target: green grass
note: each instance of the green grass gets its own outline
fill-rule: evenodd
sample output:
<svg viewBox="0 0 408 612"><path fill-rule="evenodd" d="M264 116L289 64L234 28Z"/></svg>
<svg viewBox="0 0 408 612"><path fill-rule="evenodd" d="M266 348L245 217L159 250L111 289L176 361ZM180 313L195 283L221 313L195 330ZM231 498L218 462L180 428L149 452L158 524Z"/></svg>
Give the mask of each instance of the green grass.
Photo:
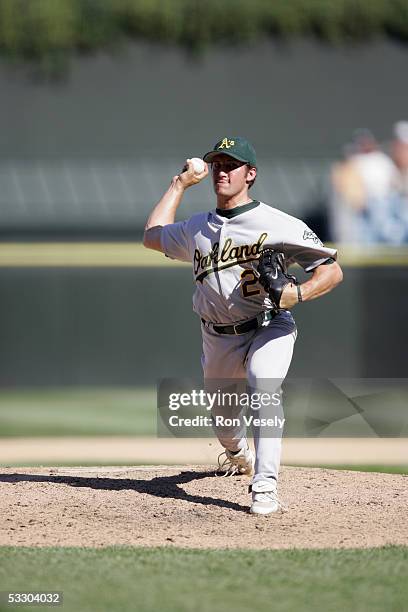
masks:
<svg viewBox="0 0 408 612"><path fill-rule="evenodd" d="M59 388L52 388L19 390L0 390L0 437L35 436L81 436L120 435L157 436L157 400L155 387L111 388L92 387L88 388ZM287 409L288 426L286 430L286 436L301 436L305 433L304 424L305 414L296 409L295 394ZM367 424L362 421L358 423L345 418L340 433L340 437L352 437L360 433L363 438L367 433ZM404 416L398 412L393 415L388 410L390 423L393 418L401 420Z"/></svg>
<svg viewBox="0 0 408 612"><path fill-rule="evenodd" d="M130 610L141 612L241 612L270 611L287 612L312 611L395 612L405 610L408 599L407 565L408 547L390 547L361 550L314 550L258 551L194 550L163 548L149 549L120 547L101 549L45 548L0 548L0 590L59 590L64 592L63 611L122 612Z"/></svg>
<svg viewBox="0 0 408 612"><path fill-rule="evenodd" d="M62 389L53 390L4 391L0 393L0 436L16 436L105 435L156 435L156 389L123 388L117 389Z"/></svg>

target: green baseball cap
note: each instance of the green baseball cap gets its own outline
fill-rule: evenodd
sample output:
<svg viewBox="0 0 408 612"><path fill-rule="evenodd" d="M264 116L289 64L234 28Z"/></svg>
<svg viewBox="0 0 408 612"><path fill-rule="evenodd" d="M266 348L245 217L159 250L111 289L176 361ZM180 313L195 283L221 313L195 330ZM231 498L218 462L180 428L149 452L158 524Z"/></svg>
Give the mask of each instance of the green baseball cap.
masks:
<svg viewBox="0 0 408 612"><path fill-rule="evenodd" d="M243 137L225 137L217 142L212 151L205 154L203 158L205 162L211 162L216 155L224 154L238 160L246 163L253 167L257 167L256 153L254 147Z"/></svg>

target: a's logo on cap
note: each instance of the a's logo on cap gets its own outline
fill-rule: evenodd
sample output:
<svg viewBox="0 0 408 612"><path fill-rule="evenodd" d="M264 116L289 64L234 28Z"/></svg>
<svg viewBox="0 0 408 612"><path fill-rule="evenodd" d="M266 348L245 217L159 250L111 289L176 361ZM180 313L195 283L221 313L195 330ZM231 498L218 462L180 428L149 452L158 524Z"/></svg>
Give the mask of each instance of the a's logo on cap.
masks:
<svg viewBox="0 0 408 612"><path fill-rule="evenodd" d="M227 148L228 149L235 145L235 141L233 140L229 140L228 138L224 138L218 148L219 149Z"/></svg>

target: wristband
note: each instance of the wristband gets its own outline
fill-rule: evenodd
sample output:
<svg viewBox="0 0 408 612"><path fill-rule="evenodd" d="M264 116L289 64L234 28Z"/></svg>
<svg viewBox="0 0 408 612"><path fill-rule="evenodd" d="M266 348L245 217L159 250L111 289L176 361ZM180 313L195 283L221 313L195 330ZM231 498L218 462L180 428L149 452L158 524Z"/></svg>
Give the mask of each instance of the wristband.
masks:
<svg viewBox="0 0 408 612"><path fill-rule="evenodd" d="M297 289L298 303L302 302L303 300L301 290L301 286L299 285L297 285Z"/></svg>

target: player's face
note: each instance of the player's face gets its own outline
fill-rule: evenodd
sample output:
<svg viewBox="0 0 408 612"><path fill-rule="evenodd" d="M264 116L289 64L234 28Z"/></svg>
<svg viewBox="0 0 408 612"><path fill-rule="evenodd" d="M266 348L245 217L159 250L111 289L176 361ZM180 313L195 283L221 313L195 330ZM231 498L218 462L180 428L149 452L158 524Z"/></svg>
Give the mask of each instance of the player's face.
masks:
<svg viewBox="0 0 408 612"><path fill-rule="evenodd" d="M221 154L213 159L211 166L213 184L216 195L225 198L232 198L242 193L246 193L248 187L248 183L255 178L256 172L255 168L250 169L248 165L227 155Z"/></svg>

